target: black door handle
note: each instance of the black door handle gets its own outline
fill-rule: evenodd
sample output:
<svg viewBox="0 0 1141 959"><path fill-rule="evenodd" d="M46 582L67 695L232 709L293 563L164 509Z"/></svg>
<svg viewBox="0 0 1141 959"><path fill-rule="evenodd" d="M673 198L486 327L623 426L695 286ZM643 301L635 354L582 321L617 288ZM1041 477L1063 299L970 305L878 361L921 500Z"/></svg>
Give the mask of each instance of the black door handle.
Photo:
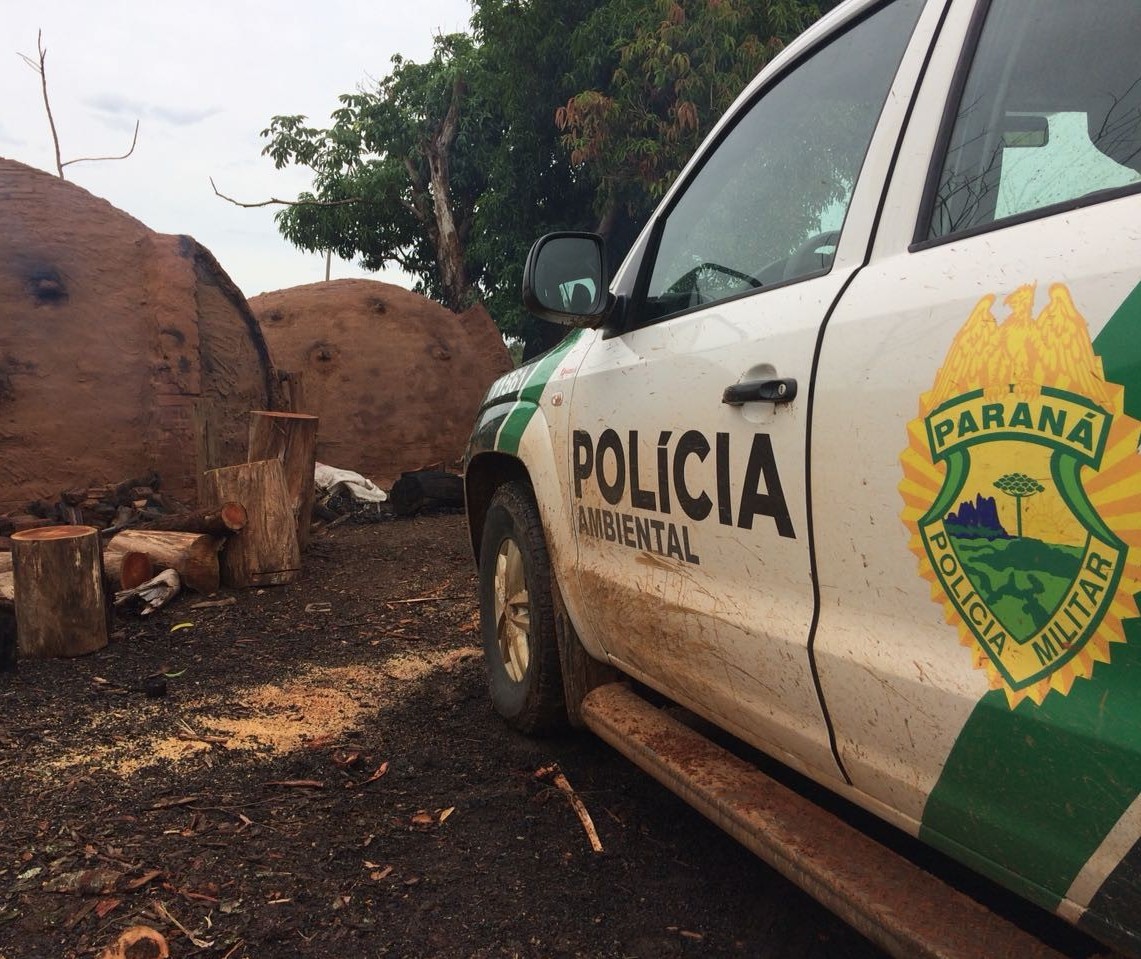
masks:
<svg viewBox="0 0 1141 959"><path fill-rule="evenodd" d="M722 402L729 405L738 406L748 402L761 402L784 403L792 401L797 396L797 381L792 378L781 378L752 381L731 385L724 390Z"/></svg>

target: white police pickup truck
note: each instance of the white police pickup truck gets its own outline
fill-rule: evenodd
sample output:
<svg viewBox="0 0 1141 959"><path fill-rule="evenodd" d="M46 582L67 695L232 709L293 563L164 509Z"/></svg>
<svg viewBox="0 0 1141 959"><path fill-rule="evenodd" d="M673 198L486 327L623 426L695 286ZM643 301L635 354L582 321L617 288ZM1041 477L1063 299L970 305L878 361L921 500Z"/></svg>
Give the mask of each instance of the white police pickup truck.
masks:
<svg viewBox="0 0 1141 959"><path fill-rule="evenodd" d="M567 719L595 730L897 955L1001 955L1008 928L947 889L878 859L839 823L834 831L756 771L647 703L650 689L1130 955L1141 955L1141 56L1141 5L1134 0L850 0L792 43L746 90L690 162L610 283L601 239L587 234L551 234L535 244L525 271L524 300L534 313L575 328L555 350L497 381L477 417L466 464L467 507L480 576L483 635L494 706L519 729L537 732ZM935 917L936 899L960 921Z"/></svg>

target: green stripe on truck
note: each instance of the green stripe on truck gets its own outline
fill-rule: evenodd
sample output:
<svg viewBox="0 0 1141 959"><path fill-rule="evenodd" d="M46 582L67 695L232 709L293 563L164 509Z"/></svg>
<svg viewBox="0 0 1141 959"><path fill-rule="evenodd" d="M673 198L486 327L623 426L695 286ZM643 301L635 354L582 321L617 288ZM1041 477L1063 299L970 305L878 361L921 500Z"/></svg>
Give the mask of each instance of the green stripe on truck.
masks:
<svg viewBox="0 0 1141 959"><path fill-rule="evenodd" d="M925 807L920 834L924 840L965 860L977 869L1053 910L1081 869L1141 790L1141 619L1124 621L1126 644L1112 644L1112 663L1096 665L1091 679L1078 679L1068 695L1049 694L1040 707L1027 700L1011 711L1002 690L990 692L980 700L958 738ZM1093 343L1103 361L1107 380L1126 386L1125 409L1130 416L1141 419L1141 289L1139 285L1118 309Z"/></svg>

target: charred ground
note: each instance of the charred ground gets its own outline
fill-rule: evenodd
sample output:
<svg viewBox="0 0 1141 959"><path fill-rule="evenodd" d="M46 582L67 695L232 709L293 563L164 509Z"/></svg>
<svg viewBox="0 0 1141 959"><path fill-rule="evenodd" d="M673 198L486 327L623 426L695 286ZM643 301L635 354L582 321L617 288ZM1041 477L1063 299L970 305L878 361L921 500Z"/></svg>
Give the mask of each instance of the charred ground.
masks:
<svg viewBox="0 0 1141 959"><path fill-rule="evenodd" d="M85 659L23 663L0 683L0 958L94 957L126 927L142 923L163 932L175 957L611 957L724 956L873 959L881 953L604 745L584 734L539 741L513 734L489 708L478 641L475 579L462 515L446 514L366 525L341 525L314 540L298 583L266 590L220 593L233 604L191 609L202 597L187 595L149 619L118 618L110 647ZM564 795L534 772L557 762L593 817L605 850L595 855ZM157 674L166 678L167 696L148 699L142 684Z"/></svg>

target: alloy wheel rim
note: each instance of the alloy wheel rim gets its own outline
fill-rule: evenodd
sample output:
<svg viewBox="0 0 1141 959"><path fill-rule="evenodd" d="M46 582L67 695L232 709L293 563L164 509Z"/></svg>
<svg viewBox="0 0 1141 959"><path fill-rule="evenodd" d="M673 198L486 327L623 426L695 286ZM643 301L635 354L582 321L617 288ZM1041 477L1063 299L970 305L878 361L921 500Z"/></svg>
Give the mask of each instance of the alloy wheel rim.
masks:
<svg viewBox="0 0 1141 959"><path fill-rule="evenodd" d="M526 673L530 660L530 607L522 553L514 540L508 537L500 545L496 559L494 587L494 607L497 649L507 676L514 682L521 682Z"/></svg>

